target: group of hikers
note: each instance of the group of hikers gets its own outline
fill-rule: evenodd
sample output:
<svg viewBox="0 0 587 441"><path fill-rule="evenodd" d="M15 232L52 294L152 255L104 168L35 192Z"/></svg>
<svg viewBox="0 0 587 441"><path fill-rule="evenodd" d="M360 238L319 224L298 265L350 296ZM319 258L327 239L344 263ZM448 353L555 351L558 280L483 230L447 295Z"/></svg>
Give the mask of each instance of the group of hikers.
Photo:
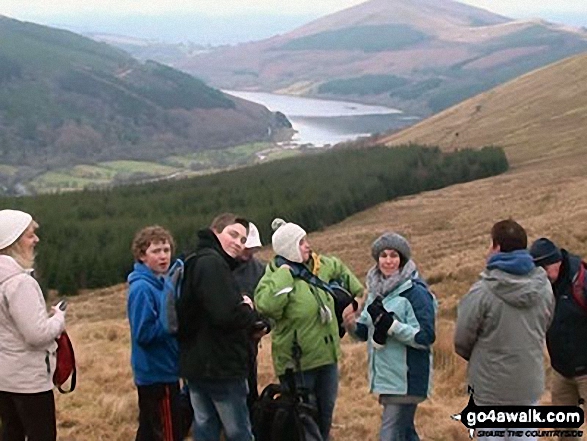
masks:
<svg viewBox="0 0 587 441"><path fill-rule="evenodd" d="M302 226L279 219L273 221L271 242L275 257L266 265L254 256L262 247L257 226L245 219L227 212L216 217L208 227L198 232L198 245L183 261L174 261L175 245L171 232L159 226L147 226L137 233L131 245L135 265L128 277L127 310L131 335L131 364L138 395L139 419L136 441L175 441L183 439L187 428L182 418L182 382L186 387L194 417L189 421L195 441L254 441L255 429L250 416L258 400L256 357L260 338L270 333L274 373L283 385L292 383L309 391L316 410L317 440L329 440L339 383L340 338L346 331L355 340L367 342L369 388L383 407L379 435L381 441L419 441L414 422L417 406L430 395L437 300L417 269L407 238L392 231L375 238L370 250L373 261L364 285L340 259L315 253ZM536 405L545 389L543 348L545 339L554 373L551 388L553 405L577 405L587 392L587 304L585 267L581 259L541 237L528 248L526 230L509 218L493 225L486 265L479 279L459 302L454 343L457 354L468 361L467 383L477 405ZM57 438L52 378L55 362L56 339L65 328L65 312L54 306L48 314L41 289L32 275L37 224L29 214L15 210L0 210L0 440L5 441L52 441ZM176 312L177 323L170 327L169 308ZM181 278L174 277L177 262L182 263ZM507 434L501 437L477 437L484 440L509 439ZM171 306L169 292L176 294Z"/></svg>

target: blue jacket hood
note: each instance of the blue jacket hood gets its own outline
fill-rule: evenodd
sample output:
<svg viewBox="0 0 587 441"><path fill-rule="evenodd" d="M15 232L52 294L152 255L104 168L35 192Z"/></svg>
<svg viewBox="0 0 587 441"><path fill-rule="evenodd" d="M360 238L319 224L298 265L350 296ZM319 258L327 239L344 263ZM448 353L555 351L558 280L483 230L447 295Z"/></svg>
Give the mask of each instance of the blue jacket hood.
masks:
<svg viewBox="0 0 587 441"><path fill-rule="evenodd" d="M504 253L500 252L490 257L487 263L487 270L498 269L512 275L525 275L530 273L535 267L532 257L527 250L516 250L516 251Z"/></svg>
<svg viewBox="0 0 587 441"><path fill-rule="evenodd" d="M133 270L128 276L127 280L129 284L131 284L140 280L143 280L154 286L155 288L159 290L163 289L165 282L164 277L158 276L148 267L144 263L140 262L135 262L134 265Z"/></svg>

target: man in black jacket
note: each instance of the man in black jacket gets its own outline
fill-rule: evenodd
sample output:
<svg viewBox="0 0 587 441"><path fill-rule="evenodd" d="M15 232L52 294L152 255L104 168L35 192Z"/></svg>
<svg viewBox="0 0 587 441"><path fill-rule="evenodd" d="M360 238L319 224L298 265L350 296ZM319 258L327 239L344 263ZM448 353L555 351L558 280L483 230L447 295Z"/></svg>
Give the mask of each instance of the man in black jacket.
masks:
<svg viewBox="0 0 587 441"><path fill-rule="evenodd" d="M250 334L258 318L250 299L240 293L232 273L237 263L235 259L242 251L247 238L248 222L230 213L225 213L215 218L209 229L198 232L199 242L195 254L187 259L181 296L178 305L180 360L180 375L188 380L194 415L195 438L204 441L217 441L222 430L227 441L249 441L253 439L247 404L248 347Z"/></svg>
<svg viewBox="0 0 587 441"><path fill-rule="evenodd" d="M578 405L580 398L587 401L587 273L581 268L583 264L580 257L558 248L553 242L546 238L540 238L533 243L530 250L536 265L544 268L551 282L556 303L553 322L547 333L547 346L553 369L553 379L551 389L553 405ZM580 439L573 437L566 437L561 439L569 440Z"/></svg>

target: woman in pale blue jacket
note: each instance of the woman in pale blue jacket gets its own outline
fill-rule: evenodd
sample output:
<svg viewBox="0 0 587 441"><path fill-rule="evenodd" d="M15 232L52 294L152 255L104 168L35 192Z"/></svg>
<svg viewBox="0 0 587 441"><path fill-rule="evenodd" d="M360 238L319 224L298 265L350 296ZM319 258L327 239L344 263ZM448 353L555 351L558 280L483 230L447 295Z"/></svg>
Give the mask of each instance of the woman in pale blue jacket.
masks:
<svg viewBox="0 0 587 441"><path fill-rule="evenodd" d="M383 408L380 441L419 441L414 425L414 418L417 405L426 399L430 392L432 371L432 357L431 346L435 339L435 317L437 309L436 299L427 286L419 277L415 263L410 259L411 253L409 245L405 238L395 233L385 233L372 244L372 255L376 262L367 275L368 296L365 307L357 321L351 313L345 317L345 324L352 335L368 343L370 391L379 395L379 401Z"/></svg>

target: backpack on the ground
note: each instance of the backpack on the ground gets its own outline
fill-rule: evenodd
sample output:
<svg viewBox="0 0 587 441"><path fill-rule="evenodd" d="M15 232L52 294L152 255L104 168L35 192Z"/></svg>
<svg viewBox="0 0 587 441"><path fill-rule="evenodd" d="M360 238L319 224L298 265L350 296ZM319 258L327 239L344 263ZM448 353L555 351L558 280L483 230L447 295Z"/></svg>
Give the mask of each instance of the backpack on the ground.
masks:
<svg viewBox="0 0 587 441"><path fill-rule="evenodd" d="M287 370L286 375L287 380L285 385L279 384L270 384L264 388L259 398L253 406L252 417L252 426L256 441L323 441L318 424L318 412L316 406L310 401L310 393L307 389L296 386L292 370Z"/></svg>
<svg viewBox="0 0 587 441"><path fill-rule="evenodd" d="M56 386L60 393L70 393L76 388L76 366L74 350L70 339L66 331L63 331L59 337L56 340L58 346L56 353L56 368L53 377L53 383ZM71 377L70 388L67 390L62 389L63 384Z"/></svg>
<svg viewBox="0 0 587 441"><path fill-rule="evenodd" d="M581 261L579 265L579 269L572 282L572 293L574 299L583 311L587 313L587 264L585 261Z"/></svg>
<svg viewBox="0 0 587 441"><path fill-rule="evenodd" d="M181 259L177 259L167 272L165 283L165 296L160 313L160 318L164 328L169 334L175 335L178 330L178 321L176 305L181 295L181 288L184 272L184 263Z"/></svg>

